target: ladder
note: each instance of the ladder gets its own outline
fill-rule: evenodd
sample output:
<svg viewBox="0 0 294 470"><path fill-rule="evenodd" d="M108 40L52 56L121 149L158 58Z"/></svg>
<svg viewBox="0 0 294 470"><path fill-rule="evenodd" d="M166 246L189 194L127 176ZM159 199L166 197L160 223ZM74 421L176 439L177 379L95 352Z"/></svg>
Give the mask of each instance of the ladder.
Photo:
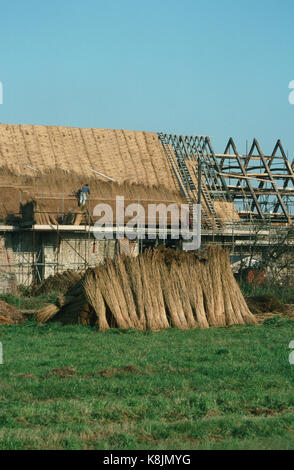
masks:
<svg viewBox="0 0 294 470"><path fill-rule="evenodd" d="M181 150L179 147L175 148L175 153L176 159L179 169L179 171L182 177L183 181L184 184L186 188L190 188L192 190L196 190L196 188L186 164L185 159L182 154Z"/></svg>
<svg viewBox="0 0 294 470"><path fill-rule="evenodd" d="M184 196L189 208L189 213L191 217L193 213L193 201L191 196L189 192L189 186L186 179L183 174L179 168L178 163L173 152L172 151L169 145L166 141L163 133L158 133L159 140L163 147L166 155L167 156L174 174L176 180ZM187 173L189 168L186 167Z"/></svg>
<svg viewBox="0 0 294 470"><path fill-rule="evenodd" d="M186 164L185 159L180 148L176 147L173 153L169 145L166 141L164 133L158 133L159 140L162 145L170 163L179 186L189 206L190 215L192 216L193 212L193 202L197 200L197 189ZM220 228L214 208L213 202L205 185L201 185L201 192L206 204L206 208L202 203L201 212L202 210L203 219L209 228ZM210 211L212 218L208 215Z"/></svg>
<svg viewBox="0 0 294 470"><path fill-rule="evenodd" d="M209 211L213 217L214 221L215 224L217 229L220 229L221 227L217 219L217 215L215 211L214 205L210 195L205 185L202 185L202 194L206 203L207 208L208 206Z"/></svg>

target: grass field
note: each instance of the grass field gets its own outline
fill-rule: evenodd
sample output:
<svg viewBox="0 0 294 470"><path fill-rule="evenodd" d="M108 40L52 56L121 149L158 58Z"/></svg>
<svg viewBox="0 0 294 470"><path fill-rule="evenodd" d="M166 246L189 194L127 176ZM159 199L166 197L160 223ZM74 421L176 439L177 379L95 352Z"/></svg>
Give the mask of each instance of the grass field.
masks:
<svg viewBox="0 0 294 470"><path fill-rule="evenodd" d="M54 292L50 294L43 294L35 297L28 295L0 294L0 300L4 301L22 311L25 310L37 310L42 308L51 303L55 303L56 299L60 293L58 292Z"/></svg>
<svg viewBox="0 0 294 470"><path fill-rule="evenodd" d="M294 304L294 290L292 286L290 287L286 285L281 285L278 283L275 284L271 282L265 283L261 286L255 285L250 284L246 282L242 282L240 286L242 292L244 296L265 296L267 295L274 296L282 303L290 304Z"/></svg>
<svg viewBox="0 0 294 470"><path fill-rule="evenodd" d="M85 327L50 324L41 327L30 321L21 326L0 326L0 336L4 352L4 364L0 366L0 449L275 449L294 449L294 367L289 364L289 342L294 339L294 321L275 318L260 326L248 326L202 330L181 331L172 329L156 333L114 330L104 333Z"/></svg>

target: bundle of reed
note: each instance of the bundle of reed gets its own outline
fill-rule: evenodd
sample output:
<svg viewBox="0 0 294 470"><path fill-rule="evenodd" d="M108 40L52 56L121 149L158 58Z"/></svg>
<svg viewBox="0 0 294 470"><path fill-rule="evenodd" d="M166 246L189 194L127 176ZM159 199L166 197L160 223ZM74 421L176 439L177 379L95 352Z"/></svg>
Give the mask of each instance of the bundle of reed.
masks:
<svg viewBox="0 0 294 470"><path fill-rule="evenodd" d="M25 319L24 315L17 309L13 306L9 304L4 301L0 300L0 324L7 324L9 325L21 323L26 320Z"/></svg>
<svg viewBox="0 0 294 470"><path fill-rule="evenodd" d="M31 288L31 295L36 296L43 294L47 294L51 292L56 291L63 293L66 293L70 287L76 285L78 281L82 278L83 273L79 271L71 270L68 270L51 275L38 284L33 285Z"/></svg>
<svg viewBox="0 0 294 470"><path fill-rule="evenodd" d="M75 296L69 295L62 295L58 297L57 297L56 301L56 305L61 308L75 301Z"/></svg>
<svg viewBox="0 0 294 470"><path fill-rule="evenodd" d="M209 247L206 261L194 253L176 252L168 249L162 250L147 251L135 259L119 256L114 261L107 261L106 265L96 269L95 276L88 271L84 284L87 299L96 312L97 318L102 311L101 325L104 330L115 325L122 328L132 327L138 329L160 330L164 328L173 327L182 329L197 328L207 328L211 326L223 326L235 324L256 323L245 302L238 285L235 280L230 266L228 253L220 247ZM99 299L94 302L93 297Z"/></svg>
<svg viewBox="0 0 294 470"><path fill-rule="evenodd" d="M88 325L95 326L95 319L93 323L92 311L83 296L77 296L75 301L67 304L61 308L53 319L53 320L61 323L64 325L80 324L84 325ZM96 320L96 314L95 317Z"/></svg>
<svg viewBox="0 0 294 470"><path fill-rule="evenodd" d="M110 328L110 327L107 321L106 314L106 308L105 303L97 282L97 272L94 270L90 270L87 276L85 276L84 283L85 293L86 299L90 305L92 305L97 317L96 325L97 325L100 331L104 331Z"/></svg>
<svg viewBox="0 0 294 470"><path fill-rule="evenodd" d="M228 252L220 247L212 246L208 248L206 258L200 257L198 253L189 253L166 249L148 250L136 258L119 255L113 260L106 260L104 264L87 270L83 278L68 290L65 296L60 296L50 318L66 323L77 323L95 325L101 331L116 327L125 329L130 328L155 331L171 327L182 329L205 328L212 326L227 326L235 324L255 324L256 320L249 310L231 270ZM44 313L38 315L44 318Z"/></svg>
<svg viewBox="0 0 294 470"><path fill-rule="evenodd" d="M15 322L9 318L5 317L1 315L0 316L0 324L11 325L15 324Z"/></svg>
<svg viewBox="0 0 294 470"><path fill-rule="evenodd" d="M139 262L139 257L135 258L125 257L124 260L127 272L129 277L130 283L130 287L133 294L135 304L138 318L142 327L142 329L146 329L147 325L147 321L145 313L145 306L143 298L143 291L144 293Z"/></svg>
<svg viewBox="0 0 294 470"><path fill-rule="evenodd" d="M39 323L45 323L52 319L55 315L59 312L60 308L54 304L50 304L42 309L37 313L36 318Z"/></svg>
<svg viewBox="0 0 294 470"><path fill-rule="evenodd" d="M83 280L78 272L78 281L71 286L64 295L57 297L55 304L52 304L39 311L36 318L38 322L43 323L50 321L56 321L65 324L73 324L92 325L90 326L98 325L98 320L94 309L89 304L85 296L85 290L83 286Z"/></svg>

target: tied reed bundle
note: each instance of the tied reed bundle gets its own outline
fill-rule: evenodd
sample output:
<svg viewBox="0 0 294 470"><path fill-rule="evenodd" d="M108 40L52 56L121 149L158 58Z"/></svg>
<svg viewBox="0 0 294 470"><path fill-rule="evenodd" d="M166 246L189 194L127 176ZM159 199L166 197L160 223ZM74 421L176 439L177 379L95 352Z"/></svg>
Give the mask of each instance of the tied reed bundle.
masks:
<svg viewBox="0 0 294 470"><path fill-rule="evenodd" d="M45 323L52 319L59 311L60 309L59 307L53 304L49 304L51 305L47 306L39 311L37 315L37 321L40 323Z"/></svg>
<svg viewBox="0 0 294 470"><path fill-rule="evenodd" d="M85 291L85 295L86 299L90 305L92 305L97 317L97 326L100 331L104 331L110 328L110 327L107 321L106 314L106 306L97 282L97 275L95 271L88 271L84 279L83 284Z"/></svg>
<svg viewBox="0 0 294 470"><path fill-rule="evenodd" d="M169 249L147 250L136 258L119 255L113 260L107 260L104 265L86 271L83 279L69 289L65 296L58 298L58 306L50 306L40 312L37 318L41 321L66 318L82 324L95 324L101 332L113 327L156 331L170 327L182 329L205 328L212 326L227 326L235 324L256 323L255 319L249 310L231 270L228 252L220 247L212 246L208 248L206 259L200 258L198 254L181 252ZM91 315L95 316L94 323Z"/></svg>

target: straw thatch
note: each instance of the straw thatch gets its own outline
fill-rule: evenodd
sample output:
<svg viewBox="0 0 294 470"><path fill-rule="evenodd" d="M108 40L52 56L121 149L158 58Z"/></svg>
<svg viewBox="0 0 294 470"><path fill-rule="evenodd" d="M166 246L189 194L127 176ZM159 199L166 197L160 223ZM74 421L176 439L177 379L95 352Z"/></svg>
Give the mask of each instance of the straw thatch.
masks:
<svg viewBox="0 0 294 470"><path fill-rule="evenodd" d="M217 218L219 222L223 224L227 222L240 222L240 219L241 220L236 207L234 203L223 201L215 201L214 203L214 207L216 215Z"/></svg>
<svg viewBox="0 0 294 470"><path fill-rule="evenodd" d="M93 210L96 205L102 203L111 205L115 218L116 196L123 196L125 200L125 206L139 202L146 209L148 204L158 204L163 203L167 205L174 204L178 205L185 202L183 196L179 191L163 185L149 185L147 179L144 183L122 182L124 183L105 181L91 173L86 176L73 172L69 174L59 168L46 170L42 174L35 172L31 175L17 175L3 165L0 169L0 177L1 181L0 188L0 221L7 223L34 222L41 225L56 224L76 225L94 223ZM84 207L80 207L78 201L78 191L86 182L90 185L91 197Z"/></svg>
<svg viewBox="0 0 294 470"><path fill-rule="evenodd" d="M20 175L34 175L36 169L39 173L61 167L65 173L72 172L89 177L91 175L90 168L112 178L119 183L126 181L145 184L147 186L160 185L177 190L165 153L156 133L123 130L78 128L55 126L25 125L18 125L0 124L0 154L2 165L6 165L14 172ZM104 176L99 179L105 181ZM100 174L96 173L98 179Z"/></svg>
<svg viewBox="0 0 294 470"><path fill-rule="evenodd" d="M88 269L83 278L62 297L49 312L49 306L38 313L38 320L43 322L50 318L65 323L76 323L94 325L102 331L115 327L126 329L133 328L140 330L159 330L170 327L175 327L180 329L205 328L212 326L226 326L236 324L255 324L256 320L249 310L231 270L228 253L220 247L210 246L204 259L197 253L188 253L167 249L149 250L135 258L119 256L93 269Z"/></svg>
<svg viewBox="0 0 294 470"><path fill-rule="evenodd" d="M186 202L167 157L156 133L133 131L102 129L86 129L52 126L8 125L0 123L0 153L1 163L0 174L1 178L0 193L1 198L0 209L0 221L7 223L33 222L39 225L57 224L76 225L92 223L89 219L88 208L91 213L95 205L102 202L114 205L116 195L124 196L127 204L139 201L144 207L149 203L180 204ZM233 219L238 220L238 214L232 202L215 206L215 213L221 225ZM86 206L84 212L77 204L76 193L86 181L91 186L91 207ZM204 226L216 227L215 216L210 210L210 205L202 195L202 222ZM187 160L187 165L196 188L192 195L195 203L197 199L197 162ZM202 177L202 186L206 184Z"/></svg>

